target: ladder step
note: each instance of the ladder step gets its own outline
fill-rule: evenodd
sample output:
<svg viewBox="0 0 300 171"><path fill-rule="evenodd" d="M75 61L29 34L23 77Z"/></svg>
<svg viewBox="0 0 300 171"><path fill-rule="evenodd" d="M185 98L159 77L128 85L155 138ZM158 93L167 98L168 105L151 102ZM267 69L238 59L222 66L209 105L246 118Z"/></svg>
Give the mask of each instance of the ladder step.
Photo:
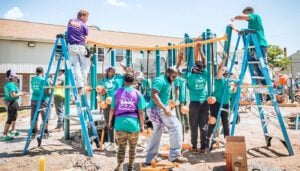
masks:
<svg viewBox="0 0 300 171"><path fill-rule="evenodd" d="M230 113L230 110L223 108L221 108L221 111L226 111L224 112Z"/></svg>
<svg viewBox="0 0 300 171"><path fill-rule="evenodd" d="M264 80L265 78L266 77L257 76L253 76L250 78L255 79L260 79Z"/></svg>
<svg viewBox="0 0 300 171"><path fill-rule="evenodd" d="M260 64L260 61L248 61L248 64Z"/></svg>
<svg viewBox="0 0 300 171"><path fill-rule="evenodd" d="M228 79L229 82L234 82L235 83L239 82L239 79Z"/></svg>
<svg viewBox="0 0 300 171"><path fill-rule="evenodd" d="M273 86L270 85L242 85L239 87L244 88L252 88L256 89L259 88L257 89L262 88L268 88Z"/></svg>
<svg viewBox="0 0 300 171"><path fill-rule="evenodd" d="M254 93L263 94L270 94L269 90L265 88L256 88L258 89L254 89Z"/></svg>

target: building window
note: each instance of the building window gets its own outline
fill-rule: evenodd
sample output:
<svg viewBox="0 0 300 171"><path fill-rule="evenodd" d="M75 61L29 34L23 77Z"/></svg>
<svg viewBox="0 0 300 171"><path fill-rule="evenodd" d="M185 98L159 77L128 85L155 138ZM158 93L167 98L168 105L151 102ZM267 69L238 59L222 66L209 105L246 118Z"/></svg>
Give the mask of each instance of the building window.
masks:
<svg viewBox="0 0 300 171"><path fill-rule="evenodd" d="M121 49L116 49L116 62L122 62L124 59L124 51Z"/></svg>
<svg viewBox="0 0 300 171"><path fill-rule="evenodd" d="M103 62L104 60L104 48L98 48L98 62Z"/></svg>

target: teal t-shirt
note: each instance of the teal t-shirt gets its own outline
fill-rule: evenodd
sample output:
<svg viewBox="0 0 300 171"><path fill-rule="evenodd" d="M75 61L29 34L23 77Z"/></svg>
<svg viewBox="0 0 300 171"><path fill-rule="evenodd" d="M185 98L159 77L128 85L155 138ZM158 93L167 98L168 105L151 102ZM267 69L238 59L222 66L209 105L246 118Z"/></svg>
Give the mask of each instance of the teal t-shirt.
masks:
<svg viewBox="0 0 300 171"><path fill-rule="evenodd" d="M139 119L137 118L132 117L128 116L120 116L116 118L115 121L114 127L116 131L134 132L139 132L140 130L140 126ZM144 110L146 107L146 102L143 96L141 95L140 94L138 101L138 110ZM111 108L114 109L116 104L115 102L117 99L116 100L114 95L112 98ZM132 91L134 90L133 87L124 87L125 91Z"/></svg>
<svg viewBox="0 0 300 171"><path fill-rule="evenodd" d="M260 46L266 46L267 48L268 44L265 37L264 32L264 30L261 17L257 14L254 13L250 14L249 13L248 29L253 29L257 31L257 36ZM253 44L251 41L251 45Z"/></svg>
<svg viewBox="0 0 300 171"><path fill-rule="evenodd" d="M46 90L43 88L44 84L45 78L40 76L36 76L32 78L31 82L32 96L31 100L39 100L39 97L42 92L42 91ZM48 95L44 93L42 100L46 100L48 97ZM46 81L45 86L48 86L48 84Z"/></svg>
<svg viewBox="0 0 300 171"><path fill-rule="evenodd" d="M14 98L12 97L11 96L11 92L12 92L18 93L19 91L17 85L13 82L9 81L11 82L7 82L4 86L4 100L12 100L14 101L19 99L19 97Z"/></svg>
<svg viewBox="0 0 300 171"><path fill-rule="evenodd" d="M207 101L207 89L206 85L207 81L207 71L206 69L201 73L193 73L183 74L183 77L186 79L187 83L187 87L189 90L190 101L196 101L196 102L200 101L202 102Z"/></svg>
<svg viewBox="0 0 300 171"><path fill-rule="evenodd" d="M106 90L107 88L107 92L106 96L102 97L105 99L107 96L112 97L117 89L122 87L123 85L124 80L124 76L122 75L116 75L112 78L104 78L100 80L99 85L103 86Z"/></svg>
<svg viewBox="0 0 300 171"><path fill-rule="evenodd" d="M177 77L174 82L174 86L177 87L179 87L179 99L177 99L181 102L179 103L185 103L186 101L186 82L184 78L178 77Z"/></svg>
<svg viewBox="0 0 300 171"><path fill-rule="evenodd" d="M223 76L221 79L215 79L214 86L214 91L213 95L215 96L217 102L221 103L222 98L223 94L224 87L226 82L226 80ZM233 92L232 91L230 86L228 85L225 98L223 102L223 104L228 104L232 95Z"/></svg>
<svg viewBox="0 0 300 171"><path fill-rule="evenodd" d="M161 101L165 106L168 106L169 102L171 89L171 85L165 76L166 75L161 75L154 79L152 83L152 89L153 89L159 92L159 94L158 94ZM149 106L151 107L155 107L156 105L151 98Z"/></svg>

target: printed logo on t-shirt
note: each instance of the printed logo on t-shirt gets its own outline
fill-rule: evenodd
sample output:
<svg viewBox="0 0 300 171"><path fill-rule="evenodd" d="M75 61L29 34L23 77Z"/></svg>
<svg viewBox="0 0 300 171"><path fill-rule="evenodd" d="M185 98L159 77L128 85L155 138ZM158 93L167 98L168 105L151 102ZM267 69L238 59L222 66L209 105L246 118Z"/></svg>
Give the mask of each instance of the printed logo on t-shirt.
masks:
<svg viewBox="0 0 300 171"><path fill-rule="evenodd" d="M121 110L135 109L136 108L135 103L135 101L133 97L131 96L130 95L128 92L124 92L121 96L120 99L120 103L118 109Z"/></svg>

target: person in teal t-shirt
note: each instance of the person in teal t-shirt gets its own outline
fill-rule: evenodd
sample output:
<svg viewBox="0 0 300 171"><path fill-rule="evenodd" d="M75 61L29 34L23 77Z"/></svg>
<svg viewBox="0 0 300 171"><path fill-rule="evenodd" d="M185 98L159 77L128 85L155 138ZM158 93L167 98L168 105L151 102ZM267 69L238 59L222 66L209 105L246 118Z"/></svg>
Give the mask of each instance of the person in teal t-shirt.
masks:
<svg viewBox="0 0 300 171"><path fill-rule="evenodd" d="M215 96L216 100L216 102L210 106L211 113L211 117L213 117L217 118L222 100L225 84L225 83L229 83L227 82L228 76L228 72L226 68L224 66L226 62L227 58L225 57L218 68L217 77L216 75L214 86L214 91L213 95ZM224 137L229 136L229 115L230 113L228 112L230 108L229 107L230 99L236 88L234 86L228 85L226 91L224 95L223 104L222 108L226 110L222 111L221 112L221 117L224 133ZM211 135L215 126L215 124L209 124L208 128L207 137L207 144L209 143Z"/></svg>
<svg viewBox="0 0 300 171"><path fill-rule="evenodd" d="M134 166L134 162L136 154L136 148L139 135L139 131L140 132L144 131L144 119L143 112L146 106L146 103L144 98L139 91L133 88L132 86L135 80L134 74L130 73L127 73L124 78L124 87L118 89L115 93L112 99L111 108L109 118L109 127L111 130L113 126L116 131L116 139L118 143L118 150L117 155L118 165L116 170L123 171L123 164L124 162L127 143L129 144L129 163L128 170L133 170Z"/></svg>
<svg viewBox="0 0 300 171"><path fill-rule="evenodd" d="M14 138L12 137L14 136L18 136L19 134L20 133L16 130L15 130L17 115L18 117L18 100L20 96L23 96L27 94L23 92L19 92L19 90L15 82L17 81L17 77L16 73L11 70L8 70L6 73L6 77L8 81L4 86L4 103L6 107L7 113L7 120L4 128L3 135L1 138L1 141L8 141ZM9 135L8 133L10 126L12 126L12 130L11 131Z"/></svg>
<svg viewBox="0 0 300 171"><path fill-rule="evenodd" d="M264 61L265 65L268 65L266 54L267 54L268 44L265 37L263 24L260 15L254 13L254 9L251 7L247 7L243 10L243 14L241 15L236 16L230 20L232 21L232 22L236 20L243 20L248 22L248 29L250 29L255 30L261 51ZM253 64L253 68L256 76L263 76L261 66L260 68L259 64ZM254 61L258 61L258 56L256 53L255 49L251 48L253 49L250 49L250 60ZM266 84L265 80L257 80L259 84L266 85ZM250 41L250 45L253 45L253 43L254 42Z"/></svg>
<svg viewBox="0 0 300 171"><path fill-rule="evenodd" d="M104 78L100 80L99 85L100 85L104 87L104 90L101 95L100 93L101 99L101 101L105 101L107 98L108 97L113 97L114 94L117 89L123 87L124 81L124 75L122 75L116 74L116 70L115 67L111 66L107 68L106 67ZM111 150L114 151L116 147L115 143L114 132L112 129L108 129L108 127L106 127L107 130L109 135L110 145ZM109 123L109 114L111 106L109 103L107 109L103 109L104 116L106 124L107 126ZM123 64L121 64L121 66L126 73L128 73L131 71L129 67L127 67Z"/></svg>
<svg viewBox="0 0 300 171"><path fill-rule="evenodd" d="M177 68L170 67L166 69L165 74L159 76L154 79L152 83L151 96L150 104L151 110L149 117L153 125L153 130L152 134L148 148L145 164L147 165L151 163L151 162L158 154L159 147L164 127L166 127L169 131L170 150L169 159L172 162L187 162L187 159L185 157L181 157L181 151L183 139L182 125L176 116L175 111L169 107L169 102L172 89L172 84L175 80L178 74Z"/></svg>
<svg viewBox="0 0 300 171"><path fill-rule="evenodd" d="M36 76L32 78L31 83L32 94L31 103L31 121L33 120L35 112L37 109L38 111L37 106L41 93L44 91L44 93L41 100L42 100L38 114L38 115L41 114L43 123L46 117L46 109L48 108L48 104L47 102L50 94L49 89L45 89L44 86L48 86L48 84L44 77L44 71L42 67L37 67L36 70ZM46 122L45 131L45 136L46 138L49 137L48 125L48 121ZM38 128L37 127L38 122L37 124L38 119L37 118L34 129L32 131L33 136L35 136L36 133Z"/></svg>
<svg viewBox="0 0 300 171"><path fill-rule="evenodd" d="M205 128L207 124L208 118L208 114L209 106L207 102L207 89L206 85L207 81L207 73L204 54L202 52L201 46L197 45L195 48L195 56L196 60L194 65L191 70L191 72L182 73L183 79L184 77L187 83L187 87L189 90L190 101L189 108L189 119L190 125L191 139L192 149L190 150L197 152L198 150L197 145L198 137L198 133L200 129L200 152L204 154L206 146L206 135L207 133ZM177 68L179 68L182 60L183 60L183 53L181 52L178 56Z"/></svg>

